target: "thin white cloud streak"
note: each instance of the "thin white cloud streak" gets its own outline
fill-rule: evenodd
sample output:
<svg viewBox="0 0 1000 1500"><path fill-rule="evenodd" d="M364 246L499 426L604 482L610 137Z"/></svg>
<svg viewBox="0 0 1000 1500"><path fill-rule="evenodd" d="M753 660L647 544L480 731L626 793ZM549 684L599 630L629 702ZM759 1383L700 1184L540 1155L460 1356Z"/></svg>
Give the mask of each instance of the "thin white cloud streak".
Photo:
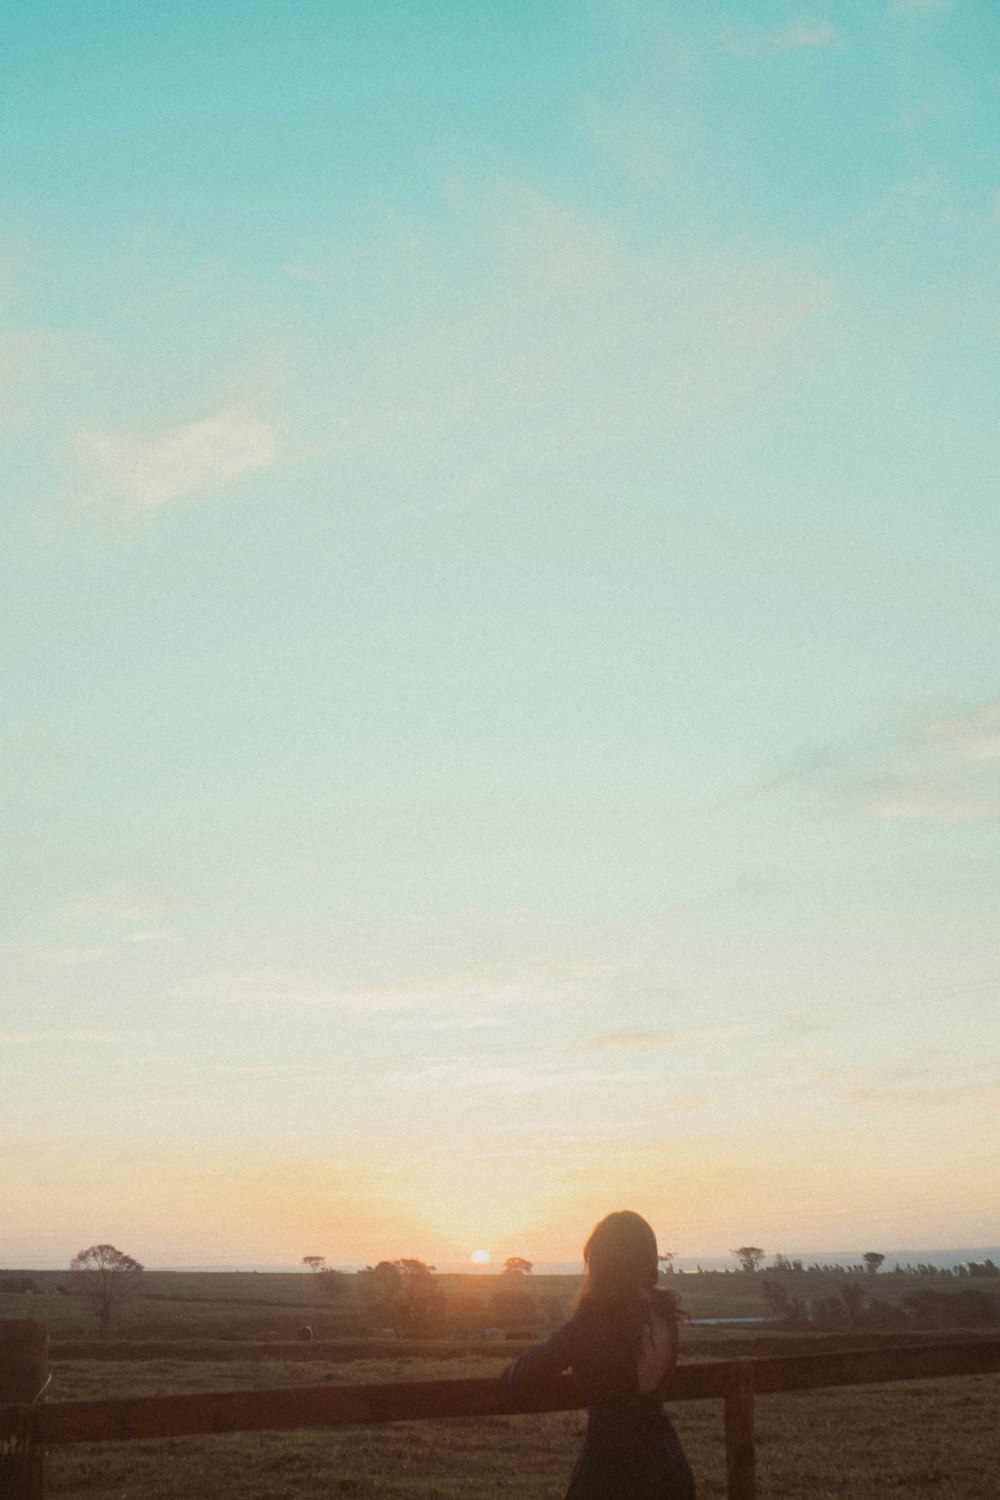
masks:
<svg viewBox="0 0 1000 1500"><path fill-rule="evenodd" d="M881 128L884 134L900 133L907 134L917 131L929 120L941 117L946 111L947 106L940 100L927 100L904 107L894 118Z"/></svg>
<svg viewBox="0 0 1000 1500"><path fill-rule="evenodd" d="M814 274L780 263L693 265L679 270L663 256L631 257L604 231L515 186L498 193L482 213L491 250L501 249L512 266L510 292L475 312L399 338L373 351L358 350L352 365L338 360L315 377L340 393L314 420L313 454L349 472L356 464L405 478L408 490L431 488L446 501L480 495L521 465L565 465L600 450L713 417L739 399L753 396L794 359L798 338L830 301L830 284Z"/></svg>
<svg viewBox="0 0 1000 1500"><path fill-rule="evenodd" d="M802 333L830 301L830 284L814 273L780 262L720 263L677 268L662 256L630 257L603 225L582 219L517 184L507 184L470 207L459 190L455 212L479 227L486 264L500 260L502 293L477 311L346 353L337 346L312 345L313 374L282 383L282 421L300 458L328 469L332 486L375 475L406 486L407 503L454 504L494 489L514 470L527 465L548 469L601 450L713 417L741 399L752 398L795 359ZM283 456L276 425L260 415L260 391L193 420L147 431L94 425L77 430L74 454L76 477L68 492L74 506L128 525L181 504L208 503ZM316 268L316 275L340 280L337 265Z"/></svg>
<svg viewBox="0 0 1000 1500"><path fill-rule="evenodd" d="M40 947L32 953L34 963L56 967L73 967L100 962L109 955L108 947L95 945L87 947L61 948L48 948Z"/></svg>
<svg viewBox="0 0 1000 1500"><path fill-rule="evenodd" d="M889 16L898 16L932 12L948 8L952 0L890 0L888 11Z"/></svg>
<svg viewBox="0 0 1000 1500"><path fill-rule="evenodd" d="M593 1034L580 1043L581 1048L588 1050L642 1050L659 1048L678 1039L678 1033L670 1030L655 1030L623 1029L606 1031Z"/></svg>
<svg viewBox="0 0 1000 1500"><path fill-rule="evenodd" d="M201 976L174 988L172 994L179 999L238 1006L274 1012L292 1012L317 1008L359 1015L419 1014L423 1018L474 1010L479 1024L487 1012L572 1002L591 991L607 973L605 966L568 965L563 968L515 971L479 971L412 983L362 989L347 989L279 971L225 972Z"/></svg>
<svg viewBox="0 0 1000 1500"><path fill-rule="evenodd" d="M670 161L670 153L663 139L664 126L654 104L636 103L623 106L618 99L608 103L587 94L580 101L583 128L598 150L616 164L630 181L646 184L656 184L664 177Z"/></svg>
<svg viewBox="0 0 1000 1500"><path fill-rule="evenodd" d="M840 49L844 44L835 27L830 22L802 19L775 30L743 33L727 32L722 43L723 50L733 56L749 59L760 59L780 56L801 50Z"/></svg>
<svg viewBox="0 0 1000 1500"><path fill-rule="evenodd" d="M941 1049L900 1055L869 1066L831 1070L821 1081L833 1089L840 1102L850 1108L943 1106L954 1103L964 1103L984 1094L993 1095L1000 1084L1000 1060L996 1057L967 1057Z"/></svg>
<svg viewBox="0 0 1000 1500"><path fill-rule="evenodd" d="M955 764L971 766L991 764L1000 764L1000 701L986 703L968 715L936 720L927 725L924 734L925 741L940 748Z"/></svg>
<svg viewBox="0 0 1000 1500"><path fill-rule="evenodd" d="M102 889L84 897L71 899L59 905L55 914L58 920L70 923L128 924L161 920L175 913L181 907L189 904L190 897L139 884L120 884Z"/></svg>
<svg viewBox="0 0 1000 1500"><path fill-rule="evenodd" d="M46 415L45 395L52 386L76 381L82 378L85 369L81 342L75 335L57 329L0 327L0 432L8 432Z"/></svg>
<svg viewBox="0 0 1000 1500"><path fill-rule="evenodd" d="M798 784L824 788L830 797L873 820L924 820L947 825L991 821L1000 817L1000 700L990 700L967 713L933 718L894 736L892 741L855 750L840 749L800 758L786 773L772 778L755 791L775 791Z"/></svg>
<svg viewBox="0 0 1000 1500"><path fill-rule="evenodd" d="M863 804L867 816L873 819L890 820L927 820L948 824L990 821L1000 817L1000 798L962 796L955 793L924 788L900 788L873 796Z"/></svg>
<svg viewBox="0 0 1000 1500"><path fill-rule="evenodd" d="M864 812L874 819L923 819L948 824L990 821L1000 816L1000 701L989 701L967 714L934 719L917 730L904 752L896 758L888 773L861 799Z"/></svg>
<svg viewBox="0 0 1000 1500"><path fill-rule="evenodd" d="M139 434L86 429L77 435L77 456L84 470L91 476L87 494L91 504L115 504L131 515L153 512L174 502L200 496L211 498L239 479L275 462L280 448L274 427L244 406L233 406L194 420L178 423L151 433Z"/></svg>
<svg viewBox="0 0 1000 1500"><path fill-rule="evenodd" d="M50 1029L36 1031L0 1032L0 1046L11 1047L29 1046L57 1042L71 1042L94 1041L104 1043L112 1040L116 1041L120 1039L117 1034L113 1037L107 1033L85 1031L85 1030Z"/></svg>
<svg viewBox="0 0 1000 1500"><path fill-rule="evenodd" d="M111 951L106 944L55 945L39 941L10 940L0 943L0 962L7 960L20 967L39 968L69 968L97 963L108 957Z"/></svg>
<svg viewBox="0 0 1000 1500"><path fill-rule="evenodd" d="M618 1098L622 1089L635 1087L639 1081L635 1072L629 1069L604 1070L569 1066L530 1066L523 1063L491 1064L478 1060L456 1060L409 1065L386 1073L380 1080L380 1089L390 1089L393 1096L424 1095L432 1097L471 1097L478 1100L486 1094L500 1097L551 1096L561 1102L566 1090L583 1090L599 1094L614 1089ZM623 1108L632 1107L622 1099Z"/></svg>

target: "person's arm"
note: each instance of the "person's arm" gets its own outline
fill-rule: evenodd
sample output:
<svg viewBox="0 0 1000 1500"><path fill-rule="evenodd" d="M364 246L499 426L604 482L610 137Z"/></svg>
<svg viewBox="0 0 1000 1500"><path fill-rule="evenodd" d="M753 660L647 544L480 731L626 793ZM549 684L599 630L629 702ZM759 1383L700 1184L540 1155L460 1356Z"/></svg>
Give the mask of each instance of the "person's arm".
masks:
<svg viewBox="0 0 1000 1500"><path fill-rule="evenodd" d="M522 1355L506 1367L500 1378L504 1385L511 1387L539 1383L563 1373L572 1364L581 1345L581 1332L578 1320L575 1316L553 1333L547 1341Z"/></svg>

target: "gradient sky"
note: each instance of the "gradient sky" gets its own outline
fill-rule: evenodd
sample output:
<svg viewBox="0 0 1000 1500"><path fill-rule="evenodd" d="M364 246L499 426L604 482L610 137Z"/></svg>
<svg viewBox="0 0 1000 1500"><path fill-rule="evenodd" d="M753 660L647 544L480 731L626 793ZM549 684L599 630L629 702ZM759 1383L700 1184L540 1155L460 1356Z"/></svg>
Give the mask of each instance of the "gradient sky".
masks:
<svg viewBox="0 0 1000 1500"><path fill-rule="evenodd" d="M0 439L3 443L0 1028L4 1264L58 1263L105 1239L148 1263L465 1258L474 1246L539 1259L572 1258L597 1215L631 1205L680 1253L996 1243L1000 1146L998 395L1000 371L1000 11L984 0L834 0L818 4L552 0L477 8L461 0L7 0L0 35Z"/></svg>

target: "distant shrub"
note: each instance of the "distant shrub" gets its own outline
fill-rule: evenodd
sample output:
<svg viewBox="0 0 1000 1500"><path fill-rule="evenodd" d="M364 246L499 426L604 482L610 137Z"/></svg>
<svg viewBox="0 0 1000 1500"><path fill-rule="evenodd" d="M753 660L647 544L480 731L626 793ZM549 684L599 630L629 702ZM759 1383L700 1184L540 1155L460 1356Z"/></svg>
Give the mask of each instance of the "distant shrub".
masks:
<svg viewBox="0 0 1000 1500"><path fill-rule="evenodd" d="M317 1274L317 1284L319 1292L325 1297L331 1300L336 1300L346 1296L350 1286L350 1280L348 1274L330 1267L322 1267Z"/></svg>
<svg viewBox="0 0 1000 1500"><path fill-rule="evenodd" d="M0 1293L20 1295L37 1293L39 1289L37 1284L31 1276L4 1276L0 1281Z"/></svg>
<svg viewBox="0 0 1000 1500"><path fill-rule="evenodd" d="M1000 1325L1000 1299L986 1292L975 1289L965 1289L950 1293L927 1289L915 1292L905 1300L913 1325L925 1328L970 1328L993 1327Z"/></svg>

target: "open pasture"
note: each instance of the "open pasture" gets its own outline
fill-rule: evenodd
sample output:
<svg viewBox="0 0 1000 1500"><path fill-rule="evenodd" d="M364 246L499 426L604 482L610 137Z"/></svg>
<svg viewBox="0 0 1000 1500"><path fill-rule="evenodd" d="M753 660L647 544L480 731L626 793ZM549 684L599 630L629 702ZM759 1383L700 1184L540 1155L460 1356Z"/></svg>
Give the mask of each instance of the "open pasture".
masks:
<svg viewBox="0 0 1000 1500"><path fill-rule="evenodd" d="M252 1338L259 1332L273 1329L291 1340L303 1324L318 1322L310 1306L287 1304L246 1305L234 1300L190 1302L146 1298L115 1315L112 1332L113 1339L154 1340ZM70 1297L46 1293L29 1296L6 1295L0 1298L0 1317L12 1319L33 1318L45 1322L53 1340L84 1340L96 1337L94 1315ZM338 1321L321 1312L317 1318L326 1322L330 1333L340 1330Z"/></svg>
<svg viewBox="0 0 1000 1500"><path fill-rule="evenodd" d="M341 1494L367 1500L475 1500L502 1496L517 1500L560 1500L583 1426L582 1413L560 1414L404 1423L346 1431L247 1434L60 1448L50 1454L46 1495L73 1500L181 1500L320 1500ZM850 1388L757 1399L759 1500L864 1500L897 1494L901 1500L993 1500L1000 1465L1000 1376L974 1376L957 1379ZM347 1362L259 1360L215 1362L150 1361L146 1364L79 1361L53 1363L53 1401L172 1392L470 1377L487 1378L502 1368L503 1356L437 1360L400 1351L396 1356ZM724 1500L725 1486L721 1404L708 1401L679 1404L673 1413L698 1477L700 1500Z"/></svg>

